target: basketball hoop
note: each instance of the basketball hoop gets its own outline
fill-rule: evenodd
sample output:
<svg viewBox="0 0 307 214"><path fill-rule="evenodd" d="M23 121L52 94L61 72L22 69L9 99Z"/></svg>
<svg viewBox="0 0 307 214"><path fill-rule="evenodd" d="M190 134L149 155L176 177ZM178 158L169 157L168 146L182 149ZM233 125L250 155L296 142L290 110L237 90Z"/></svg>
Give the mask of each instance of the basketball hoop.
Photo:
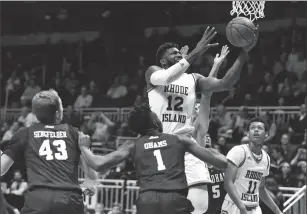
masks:
<svg viewBox="0 0 307 214"><path fill-rule="evenodd" d="M249 16L249 19L252 21L256 20L260 18L264 18L265 17L264 12L265 5L265 1L233 1L232 4L232 10L230 11L230 15L233 16L236 12L237 16L241 16L239 15L242 14L245 16Z"/></svg>

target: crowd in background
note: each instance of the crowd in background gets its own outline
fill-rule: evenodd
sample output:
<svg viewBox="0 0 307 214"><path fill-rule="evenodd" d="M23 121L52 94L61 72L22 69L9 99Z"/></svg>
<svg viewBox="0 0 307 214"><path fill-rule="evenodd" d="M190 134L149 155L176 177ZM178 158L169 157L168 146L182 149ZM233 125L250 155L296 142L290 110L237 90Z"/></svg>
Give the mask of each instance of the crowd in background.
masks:
<svg viewBox="0 0 307 214"><path fill-rule="evenodd" d="M16 120L8 120L0 121L0 139L2 148L19 128L29 126L37 121L35 116L31 111L31 100L36 93L44 89L53 88L58 92L66 109L63 121L81 129L85 133L90 135L92 140L100 147L112 150L116 149L116 140L118 136L135 137L127 125L126 121L113 121L100 109L88 116L83 115L83 110L89 108L112 107L116 108L132 106L136 101L146 96L144 74L148 66L154 63L154 55L158 45L166 41L178 42L181 46L188 45L193 48L199 38L199 34L189 38L184 38L172 31L167 34L148 38L138 38L148 46L135 48L120 45L114 46L113 57L109 49L102 45L103 41L101 38L91 42L82 42L72 45L65 44L30 47L16 47L4 48L1 55L2 69L1 83L2 91L2 108L20 108L21 110ZM286 121L283 116L285 112L279 109L278 116L273 119L272 112L261 111L260 116L266 119L270 126L269 133L269 138L263 148L270 155L272 162L270 175L267 179L267 186L273 194L275 199L281 203L282 199L278 186L301 187L306 184L307 147L306 140L307 117L306 113L307 93L307 63L305 47L305 35L303 30L294 26L290 29L283 29L270 33L261 33L258 43L247 62L243 70L239 81L230 91L215 93L212 98L212 106L216 107L216 112L211 120L209 131L214 147L226 155L231 146L249 142L244 132L248 121L251 117L248 110L249 106L300 106L300 112ZM15 166L4 178L8 185L5 194L22 195L24 191L26 176L23 170L18 171L20 166ZM100 178L121 179L135 179L132 161L127 161L104 174ZM212 66L213 58L220 49L214 48L207 53L190 68L188 72L196 72L207 76ZM221 68L218 76L222 77L233 62L238 53L237 49L232 47L228 58ZM216 39L222 44L228 44L224 36L220 34ZM240 107L237 113L231 113L226 109L233 106ZM115 204L112 214L121 213L121 206ZM98 207L96 213L102 213L103 207Z"/></svg>

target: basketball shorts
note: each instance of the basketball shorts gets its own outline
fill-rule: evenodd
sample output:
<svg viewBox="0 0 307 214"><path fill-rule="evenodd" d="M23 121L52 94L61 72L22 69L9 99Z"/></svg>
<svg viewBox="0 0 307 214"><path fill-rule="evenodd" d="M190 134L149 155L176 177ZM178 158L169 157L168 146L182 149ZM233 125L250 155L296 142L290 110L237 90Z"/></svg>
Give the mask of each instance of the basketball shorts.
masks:
<svg viewBox="0 0 307 214"><path fill-rule="evenodd" d="M224 200L221 211L221 214L240 214L240 210L238 208L234 203L230 201ZM260 207L259 205L255 207L247 207L247 213L250 214L262 214L262 212Z"/></svg>
<svg viewBox="0 0 307 214"><path fill-rule="evenodd" d="M48 189L40 188L42 189L35 189L27 193L25 197L25 202L24 206L21 211L21 214L84 214L84 208L82 192L72 191L67 191Z"/></svg>
<svg viewBox="0 0 307 214"><path fill-rule="evenodd" d="M190 153L186 153L185 156L185 171L187 179L188 186L193 186L205 184L210 183L212 183L209 172L208 167L208 165L202 161L191 154ZM191 137L191 139L197 143L195 139Z"/></svg>
<svg viewBox="0 0 307 214"><path fill-rule="evenodd" d="M136 203L137 210L137 214L189 214L194 211L194 208L191 203L187 198L186 190L182 191L184 192L177 191L179 192L173 191L169 192L165 191L148 191L142 192L140 193Z"/></svg>

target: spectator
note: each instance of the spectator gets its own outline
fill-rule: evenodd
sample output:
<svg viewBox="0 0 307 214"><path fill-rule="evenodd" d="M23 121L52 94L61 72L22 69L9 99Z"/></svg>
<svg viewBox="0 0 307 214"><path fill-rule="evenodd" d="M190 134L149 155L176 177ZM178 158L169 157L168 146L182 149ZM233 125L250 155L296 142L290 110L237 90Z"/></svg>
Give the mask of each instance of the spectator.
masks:
<svg viewBox="0 0 307 214"><path fill-rule="evenodd" d="M81 116L77 111L76 112L74 108L72 107L74 106L69 105L66 109L66 113L63 118L63 122L64 122L78 128L80 127L82 123Z"/></svg>
<svg viewBox="0 0 307 214"><path fill-rule="evenodd" d="M296 76L299 81L301 81L306 77L307 65L307 61L304 57L303 53L301 52L299 52L297 58L298 56L298 60L291 64L289 64L289 71L295 73Z"/></svg>
<svg viewBox="0 0 307 214"><path fill-rule="evenodd" d="M33 124L38 122L36 115L32 112L28 113L28 114L25 120L25 126L28 127L32 125Z"/></svg>
<svg viewBox="0 0 307 214"><path fill-rule="evenodd" d="M271 197L277 205L281 211L282 209L283 211L283 195L281 191L279 190L277 180L273 177L270 176L265 179L266 181L266 187ZM262 206L262 213L267 214L272 212L268 207L264 206ZM260 203L263 205L263 202Z"/></svg>
<svg viewBox="0 0 307 214"><path fill-rule="evenodd" d="M128 92L127 87L120 82L120 78L119 77L115 77L114 82L110 88L107 92L107 96L111 98L112 99L116 99L126 96Z"/></svg>
<svg viewBox="0 0 307 214"><path fill-rule="evenodd" d="M86 86L83 86L81 89L81 94L77 97L77 101L76 99L74 106L76 110L77 109L87 108L91 107L93 99L93 98L91 94L88 94Z"/></svg>
<svg viewBox="0 0 307 214"><path fill-rule="evenodd" d="M296 154L293 159L292 159L290 164L295 167L296 166L298 162L302 161L306 161L307 159L307 152L306 145L301 145L298 149Z"/></svg>
<svg viewBox="0 0 307 214"><path fill-rule="evenodd" d="M292 170L290 164L288 162L284 161L281 165L281 169L280 173L276 176L277 178L277 182L279 186L290 187L296 187L297 185L297 179L296 181L295 176L292 172L291 174Z"/></svg>
<svg viewBox="0 0 307 214"><path fill-rule="evenodd" d="M92 104L93 107L97 107L100 106L100 96L101 96L98 89L98 86L97 86L95 81L93 79L89 84L89 94L92 95L93 99Z"/></svg>
<svg viewBox="0 0 307 214"><path fill-rule="evenodd" d="M25 191L27 190L28 186L27 182L23 179L20 171L18 170L17 169L14 173L14 176L11 184L10 187L7 191L7 193L21 196L24 195Z"/></svg>
<svg viewBox="0 0 307 214"><path fill-rule="evenodd" d="M105 214L104 205L101 203L97 203L94 211L96 212L93 214Z"/></svg>
<svg viewBox="0 0 307 214"><path fill-rule="evenodd" d="M236 92L236 88L234 87L233 87L229 90L229 94L221 103L222 105L227 106L237 106L241 103L240 102L239 98Z"/></svg>
<svg viewBox="0 0 307 214"><path fill-rule="evenodd" d="M25 107L22 107L21 114L17 120L18 122L24 126L26 126L26 119L29 113L29 108L27 106L23 106Z"/></svg>
<svg viewBox="0 0 307 214"><path fill-rule="evenodd" d="M232 121L231 114L226 110L225 106L221 105L218 105L216 111L217 109L217 113L216 116L212 118L212 121L218 124L218 128L219 126L218 133L226 132L227 130L232 128Z"/></svg>
<svg viewBox="0 0 307 214"><path fill-rule="evenodd" d="M21 98L22 101L28 103L31 101L35 94L36 94L41 91L41 87L38 85L37 84L34 78L32 78L29 80L29 84L25 89L25 90L22 95Z"/></svg>
<svg viewBox="0 0 307 214"><path fill-rule="evenodd" d="M300 188L304 186L305 184L306 186L307 170L307 162L305 161L300 161L297 165L299 169L298 178L297 176L298 180L298 187L300 187Z"/></svg>
<svg viewBox="0 0 307 214"><path fill-rule="evenodd" d="M15 132L20 128L20 124L17 122L13 122L13 123L10 127L5 133L2 139L2 141L9 141L12 137Z"/></svg>
<svg viewBox="0 0 307 214"><path fill-rule="evenodd" d="M112 210L109 212L107 213L110 214L124 214L122 210L122 208L120 204L116 203L112 206Z"/></svg>
<svg viewBox="0 0 307 214"><path fill-rule="evenodd" d="M115 125L112 121L101 112L102 113L93 113L90 120L89 120L87 125L89 130L92 134L91 139L94 141L101 142L99 143L105 144L107 143L109 139Z"/></svg>
<svg viewBox="0 0 307 214"><path fill-rule="evenodd" d="M274 167L278 169L282 168L281 167L282 162L286 161L285 160L282 149L279 147L275 147L272 149L272 153L273 159L271 163L272 167Z"/></svg>
<svg viewBox="0 0 307 214"><path fill-rule="evenodd" d="M248 113L248 111L246 107L245 106L241 106L239 109L238 114L234 116L233 123L234 123L233 128L233 137L236 141L237 140L241 139L244 135L245 130L249 120Z"/></svg>
<svg viewBox="0 0 307 214"><path fill-rule="evenodd" d="M290 142L290 138L289 134L283 134L281 137L281 141L280 139L281 144L281 148L282 150L286 161L289 162L293 159L295 152L293 145L292 147Z"/></svg>
<svg viewBox="0 0 307 214"><path fill-rule="evenodd" d="M294 132L298 134L303 135L305 130L307 126L307 122L306 105L304 104L302 104L300 108L300 112L299 115L292 116L292 117L290 121L290 126L289 130L290 132Z"/></svg>

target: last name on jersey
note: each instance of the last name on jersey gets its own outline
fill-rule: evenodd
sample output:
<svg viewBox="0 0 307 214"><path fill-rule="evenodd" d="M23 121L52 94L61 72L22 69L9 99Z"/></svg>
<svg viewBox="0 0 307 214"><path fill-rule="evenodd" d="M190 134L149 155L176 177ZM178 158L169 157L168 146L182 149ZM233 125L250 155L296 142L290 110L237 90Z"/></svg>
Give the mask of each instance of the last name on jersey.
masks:
<svg viewBox="0 0 307 214"><path fill-rule="evenodd" d="M67 134L66 131L34 131L34 138L67 138Z"/></svg>
<svg viewBox="0 0 307 214"><path fill-rule="evenodd" d="M144 144L144 148L147 149L156 149L166 147L168 145L166 140L162 140L164 141L154 142L148 142Z"/></svg>
<svg viewBox="0 0 307 214"><path fill-rule="evenodd" d="M217 172L219 173L210 174L211 181L214 183L216 183L223 182L224 180L225 174L222 172Z"/></svg>

